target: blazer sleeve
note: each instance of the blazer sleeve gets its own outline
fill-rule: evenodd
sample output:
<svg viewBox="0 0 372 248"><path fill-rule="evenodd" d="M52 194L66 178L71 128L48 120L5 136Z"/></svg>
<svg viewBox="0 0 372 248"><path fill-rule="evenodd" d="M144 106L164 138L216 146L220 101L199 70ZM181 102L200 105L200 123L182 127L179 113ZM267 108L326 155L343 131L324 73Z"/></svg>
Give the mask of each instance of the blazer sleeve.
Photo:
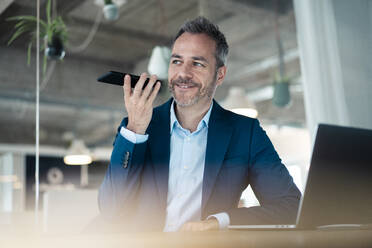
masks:
<svg viewBox="0 0 372 248"><path fill-rule="evenodd" d="M100 212L106 217L116 217L130 214L134 207L134 199L140 185L140 180L141 174L144 164L145 155L147 147L147 142L136 144L132 143L126 139L119 133L122 126L126 126L127 118L124 118L118 129L114 143L113 151L112 152L110 162L103 181L99 189L98 201Z"/></svg>
<svg viewBox="0 0 372 248"><path fill-rule="evenodd" d="M248 179L255 194L260 203L260 206L247 208L235 208L228 211L230 219L230 224L286 224L295 222L299 205L301 194L294 182L288 171L281 161L271 142L265 132L260 126L256 119L253 124L251 133L250 154L248 169Z"/></svg>

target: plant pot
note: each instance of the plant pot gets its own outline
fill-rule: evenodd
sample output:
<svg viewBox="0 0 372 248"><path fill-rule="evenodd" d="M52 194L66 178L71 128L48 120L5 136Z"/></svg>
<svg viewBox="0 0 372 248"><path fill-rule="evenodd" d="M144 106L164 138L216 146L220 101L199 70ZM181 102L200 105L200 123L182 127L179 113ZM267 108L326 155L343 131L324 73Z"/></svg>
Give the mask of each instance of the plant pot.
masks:
<svg viewBox="0 0 372 248"><path fill-rule="evenodd" d="M289 83L290 82L275 82L273 88L274 86L274 92L272 101L275 106L280 107L284 107L289 104L290 100Z"/></svg>
<svg viewBox="0 0 372 248"><path fill-rule="evenodd" d="M59 60L63 59L63 58L65 55L65 51L63 46L63 42L61 41L60 37L57 36L53 36L52 39L53 40L49 43L48 44L45 50L45 55L52 59Z"/></svg>
<svg viewBox="0 0 372 248"><path fill-rule="evenodd" d="M110 3L112 4L106 4L103 8L104 15L106 19L112 21L117 20L119 16L119 12L118 7L116 4Z"/></svg>

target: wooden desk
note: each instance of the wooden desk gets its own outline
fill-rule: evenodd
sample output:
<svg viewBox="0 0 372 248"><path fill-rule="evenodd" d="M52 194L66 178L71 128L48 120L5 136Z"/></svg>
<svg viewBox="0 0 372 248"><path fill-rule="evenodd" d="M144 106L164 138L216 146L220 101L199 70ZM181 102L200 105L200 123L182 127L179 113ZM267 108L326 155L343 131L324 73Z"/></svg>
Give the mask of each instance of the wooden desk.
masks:
<svg viewBox="0 0 372 248"><path fill-rule="evenodd" d="M21 247L34 248L72 248L76 247L83 248L133 248L140 247L163 248L185 247L196 248L243 247L284 247L288 248L295 247L324 247L331 248L333 247L372 248L372 230L358 230L346 231L341 231L224 231L189 233L136 233L101 235L14 235L6 237L0 237L0 246L15 248Z"/></svg>

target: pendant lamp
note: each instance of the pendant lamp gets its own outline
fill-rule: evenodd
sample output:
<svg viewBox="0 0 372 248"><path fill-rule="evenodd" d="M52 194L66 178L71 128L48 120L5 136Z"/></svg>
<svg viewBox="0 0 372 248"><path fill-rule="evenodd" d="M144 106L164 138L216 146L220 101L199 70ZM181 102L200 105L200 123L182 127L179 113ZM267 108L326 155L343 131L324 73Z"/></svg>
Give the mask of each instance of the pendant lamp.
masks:
<svg viewBox="0 0 372 248"><path fill-rule="evenodd" d="M68 165L86 165L91 163L92 162L92 158L90 154L89 150L85 145L83 140L73 140L70 147L69 147L65 156L64 157L64 163Z"/></svg>
<svg viewBox="0 0 372 248"><path fill-rule="evenodd" d="M171 56L171 51L168 47L162 46L157 46L153 48L151 56L149 61L148 68L148 72L151 74L155 74L160 79L167 79L168 77L168 72L169 64Z"/></svg>

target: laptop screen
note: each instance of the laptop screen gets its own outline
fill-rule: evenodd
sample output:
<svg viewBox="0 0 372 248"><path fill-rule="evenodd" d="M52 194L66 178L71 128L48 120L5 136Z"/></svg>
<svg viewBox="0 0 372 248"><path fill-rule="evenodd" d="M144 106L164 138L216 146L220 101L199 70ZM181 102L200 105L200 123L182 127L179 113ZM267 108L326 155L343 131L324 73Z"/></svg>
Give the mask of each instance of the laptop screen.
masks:
<svg viewBox="0 0 372 248"><path fill-rule="evenodd" d="M300 207L299 214L297 220L297 227L306 229L324 225L341 224L365 224L372 223L372 130L361 129L320 124L318 130L314 146L306 187Z"/></svg>

